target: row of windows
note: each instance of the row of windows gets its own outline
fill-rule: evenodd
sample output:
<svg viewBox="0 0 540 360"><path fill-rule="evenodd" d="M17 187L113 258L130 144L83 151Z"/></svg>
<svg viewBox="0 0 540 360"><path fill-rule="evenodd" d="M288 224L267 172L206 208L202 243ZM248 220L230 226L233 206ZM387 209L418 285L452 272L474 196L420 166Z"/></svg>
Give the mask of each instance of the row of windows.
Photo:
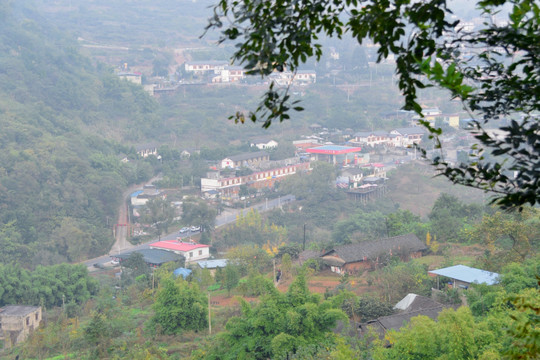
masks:
<svg viewBox="0 0 540 360"><path fill-rule="evenodd" d="M248 181L255 180L263 179L272 176L286 174L294 173L296 169L294 168L287 168L283 169L280 169L276 171L261 173L256 174L252 176L248 176L247 179ZM237 184L241 183L241 178L234 178L236 179L231 179L226 181L222 183L222 186L225 186Z"/></svg>
<svg viewBox="0 0 540 360"><path fill-rule="evenodd" d="M203 252L202 250L198 250L198 255L201 256ZM193 256L193 252L190 252L189 255L190 258L194 257Z"/></svg>

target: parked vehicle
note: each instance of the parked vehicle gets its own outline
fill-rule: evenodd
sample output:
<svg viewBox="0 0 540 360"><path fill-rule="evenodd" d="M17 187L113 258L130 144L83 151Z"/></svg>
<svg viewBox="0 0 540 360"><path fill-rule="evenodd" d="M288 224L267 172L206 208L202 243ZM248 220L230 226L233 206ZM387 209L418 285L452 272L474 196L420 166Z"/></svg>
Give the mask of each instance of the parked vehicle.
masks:
<svg viewBox="0 0 540 360"><path fill-rule="evenodd" d="M179 232L182 234L183 233L185 233L189 231L190 229L187 227L182 227Z"/></svg>
<svg viewBox="0 0 540 360"><path fill-rule="evenodd" d="M201 227L200 229L200 226L196 227L198 226L191 226L190 230L191 232L195 232L200 231Z"/></svg>

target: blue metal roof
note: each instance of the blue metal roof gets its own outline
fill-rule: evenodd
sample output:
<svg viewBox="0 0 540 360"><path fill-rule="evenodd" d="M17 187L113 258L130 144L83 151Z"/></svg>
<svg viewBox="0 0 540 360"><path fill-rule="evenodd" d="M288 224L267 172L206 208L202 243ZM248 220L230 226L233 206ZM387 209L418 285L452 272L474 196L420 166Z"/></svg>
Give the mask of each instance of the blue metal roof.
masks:
<svg viewBox="0 0 540 360"><path fill-rule="evenodd" d="M429 273L447 277L453 279L461 281L468 283L484 283L488 285L492 285L499 282L498 278L500 274L491 272L462 265L455 265L455 266L429 271Z"/></svg>
<svg viewBox="0 0 540 360"><path fill-rule="evenodd" d="M192 273L192 270L185 268L180 267L173 271L174 276L176 277L181 276L185 279Z"/></svg>
<svg viewBox="0 0 540 360"><path fill-rule="evenodd" d="M135 197L143 193L143 190L139 190L134 192L131 194L131 197Z"/></svg>
<svg viewBox="0 0 540 360"><path fill-rule="evenodd" d="M207 268L211 269L220 267L223 268L227 265L227 259L216 259L214 260L210 260L198 261L197 264L202 268Z"/></svg>

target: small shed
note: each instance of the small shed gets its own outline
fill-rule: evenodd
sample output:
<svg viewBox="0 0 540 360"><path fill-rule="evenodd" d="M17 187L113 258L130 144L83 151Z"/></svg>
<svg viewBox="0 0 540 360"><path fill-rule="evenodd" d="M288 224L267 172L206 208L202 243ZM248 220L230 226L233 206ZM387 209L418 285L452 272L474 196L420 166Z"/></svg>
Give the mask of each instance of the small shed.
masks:
<svg viewBox="0 0 540 360"><path fill-rule="evenodd" d="M467 289L469 285L474 283L492 285L499 283L499 274L480 269L470 267L463 265L456 265L450 267L429 271L427 272L431 276L437 276L437 289L439 289L439 277L441 276L451 279L451 285L454 288L460 288Z"/></svg>
<svg viewBox="0 0 540 360"><path fill-rule="evenodd" d="M198 266L202 269L209 269L210 272L212 276L214 276L217 269L220 268L225 268L227 265L228 260L226 259L216 259L212 260L197 261Z"/></svg>
<svg viewBox="0 0 540 360"><path fill-rule="evenodd" d="M4 340L4 347L9 348L14 345L25 340L39 325L42 319L42 311L41 307L35 306L13 305L8 305L0 308L0 340Z"/></svg>

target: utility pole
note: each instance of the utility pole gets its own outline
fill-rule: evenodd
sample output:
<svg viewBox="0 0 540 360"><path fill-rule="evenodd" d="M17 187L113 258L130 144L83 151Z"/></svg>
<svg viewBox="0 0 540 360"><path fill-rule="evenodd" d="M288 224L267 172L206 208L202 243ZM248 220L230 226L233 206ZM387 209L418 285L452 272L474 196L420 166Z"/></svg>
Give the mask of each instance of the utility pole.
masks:
<svg viewBox="0 0 540 360"><path fill-rule="evenodd" d="M277 286L276 279L275 263L275 258L273 258L273 281L275 286Z"/></svg>
<svg viewBox="0 0 540 360"><path fill-rule="evenodd" d="M209 331L209 335L213 334L212 333L211 322L211 311L210 292L208 292L208 315Z"/></svg>
<svg viewBox="0 0 540 360"><path fill-rule="evenodd" d="M306 225L304 222L303 229L303 246L302 250L304 251L305 250L306 236Z"/></svg>

